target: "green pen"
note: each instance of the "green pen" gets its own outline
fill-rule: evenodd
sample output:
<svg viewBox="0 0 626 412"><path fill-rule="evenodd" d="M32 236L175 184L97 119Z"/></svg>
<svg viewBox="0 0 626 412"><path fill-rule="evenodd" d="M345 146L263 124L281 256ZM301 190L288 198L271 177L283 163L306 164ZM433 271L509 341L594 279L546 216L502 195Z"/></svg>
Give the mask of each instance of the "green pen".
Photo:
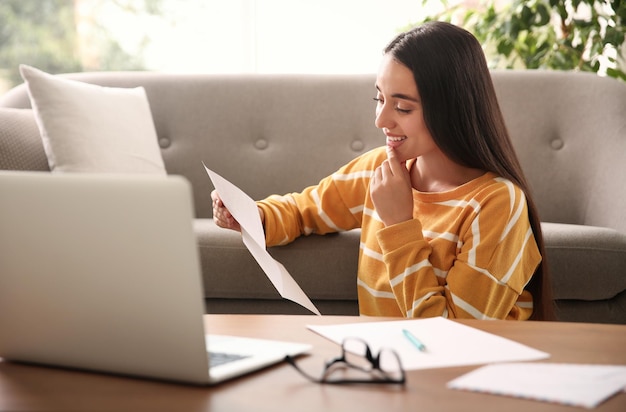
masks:
<svg viewBox="0 0 626 412"><path fill-rule="evenodd" d="M402 331L404 335L411 343L411 344L415 346L419 351L424 352L426 351L426 346L416 337L409 331L405 329L402 330Z"/></svg>

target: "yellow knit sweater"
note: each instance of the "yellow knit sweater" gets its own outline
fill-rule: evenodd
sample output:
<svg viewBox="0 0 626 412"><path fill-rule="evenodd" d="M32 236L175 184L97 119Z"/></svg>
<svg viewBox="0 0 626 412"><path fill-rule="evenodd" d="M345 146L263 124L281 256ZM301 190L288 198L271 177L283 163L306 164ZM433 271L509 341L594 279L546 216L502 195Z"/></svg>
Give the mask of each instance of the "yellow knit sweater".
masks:
<svg viewBox="0 0 626 412"><path fill-rule="evenodd" d="M532 296L524 288L532 276L541 259L529 222L525 197L521 189L509 181L489 173L450 191L431 193L413 191L414 211L412 220L386 227L376 213L369 192L369 182L374 170L387 157L384 146L360 156L329 177L299 193L270 197L257 203L265 213L266 243L271 246L289 243L300 235L321 234L361 228L358 277L359 308L362 315L380 316L429 317L496 319L528 319L532 312Z"/></svg>

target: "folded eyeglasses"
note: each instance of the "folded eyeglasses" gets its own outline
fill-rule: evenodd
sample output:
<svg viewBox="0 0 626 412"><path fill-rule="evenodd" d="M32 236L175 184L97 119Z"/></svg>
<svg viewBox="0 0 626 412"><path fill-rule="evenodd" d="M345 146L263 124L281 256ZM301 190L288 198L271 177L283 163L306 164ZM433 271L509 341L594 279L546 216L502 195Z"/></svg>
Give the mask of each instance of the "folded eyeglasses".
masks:
<svg viewBox="0 0 626 412"><path fill-rule="evenodd" d="M371 349L366 342L358 338L348 338L341 343L342 352L340 356L327 362L320 378L315 377L301 369L291 356L286 356L285 361L291 365L302 375L312 382L326 384L395 384L404 385L406 381L406 375L398 355L393 349L383 348L374 356Z"/></svg>

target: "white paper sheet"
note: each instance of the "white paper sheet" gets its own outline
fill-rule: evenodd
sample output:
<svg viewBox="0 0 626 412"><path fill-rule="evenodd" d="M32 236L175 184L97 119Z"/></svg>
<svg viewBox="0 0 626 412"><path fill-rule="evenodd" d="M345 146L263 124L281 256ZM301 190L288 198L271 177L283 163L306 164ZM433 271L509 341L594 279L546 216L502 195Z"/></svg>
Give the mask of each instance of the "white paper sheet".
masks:
<svg viewBox="0 0 626 412"><path fill-rule="evenodd" d="M543 363L505 363L484 366L453 380L448 383L448 388L489 393L588 408L593 408L613 395L623 390L626 385L626 366Z"/></svg>
<svg viewBox="0 0 626 412"><path fill-rule="evenodd" d="M242 240L250 252L267 276L282 297L299 304L317 315L322 315L319 311L281 263L277 261L267 252L263 227L255 201L237 187L204 165L207 172L213 184L225 205L241 226Z"/></svg>
<svg viewBox="0 0 626 412"><path fill-rule="evenodd" d="M328 325L308 325L309 329L339 344L347 337L358 337L366 342L375 353L384 347L394 349L400 357L404 368L409 370L470 365L487 363L545 359L551 355L507 339L440 317L423 319ZM427 349L423 352L419 350L404 335L403 330L407 330L422 342Z"/></svg>

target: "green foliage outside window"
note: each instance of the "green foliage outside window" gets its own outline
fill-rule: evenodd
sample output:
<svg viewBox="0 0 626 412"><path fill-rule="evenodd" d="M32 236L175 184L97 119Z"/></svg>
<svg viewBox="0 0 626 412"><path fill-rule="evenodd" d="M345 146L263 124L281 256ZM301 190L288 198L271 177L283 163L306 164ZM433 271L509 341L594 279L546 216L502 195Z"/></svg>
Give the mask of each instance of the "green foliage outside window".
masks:
<svg viewBox="0 0 626 412"><path fill-rule="evenodd" d="M98 26L97 17L101 7L115 7L122 12L134 15L160 15L161 0L91 0L87 2L82 0L0 0L0 78L7 82L9 88L22 82L18 69L19 63L29 64L51 73L63 73L87 70L108 70L114 68L120 70L140 70L144 68L141 56L128 54L113 37L107 27ZM77 11L80 6L90 8L92 12L89 23L93 25L95 33L91 40L98 44L90 44L97 52L97 64L86 67L85 58L80 53L80 38L78 34L78 27L81 22Z"/></svg>
<svg viewBox="0 0 626 412"><path fill-rule="evenodd" d="M75 71L80 68L80 64L73 52L76 41L76 34L73 23L73 4L65 0L36 1L28 0L2 0L0 4L0 59L3 69L7 71L7 80L12 84L22 83L16 68L19 63L28 63L32 65L43 67L47 70L54 71L66 70Z"/></svg>
<svg viewBox="0 0 626 412"><path fill-rule="evenodd" d="M519 0L505 1L489 0L477 2L476 6L468 7L462 3L451 5L447 0L439 0L444 6L444 11L424 19L449 21L462 26L474 34L483 46L492 68L576 70L600 73L626 81L626 65L624 58L626 27L626 0ZM421 0L425 5L430 0Z"/></svg>

